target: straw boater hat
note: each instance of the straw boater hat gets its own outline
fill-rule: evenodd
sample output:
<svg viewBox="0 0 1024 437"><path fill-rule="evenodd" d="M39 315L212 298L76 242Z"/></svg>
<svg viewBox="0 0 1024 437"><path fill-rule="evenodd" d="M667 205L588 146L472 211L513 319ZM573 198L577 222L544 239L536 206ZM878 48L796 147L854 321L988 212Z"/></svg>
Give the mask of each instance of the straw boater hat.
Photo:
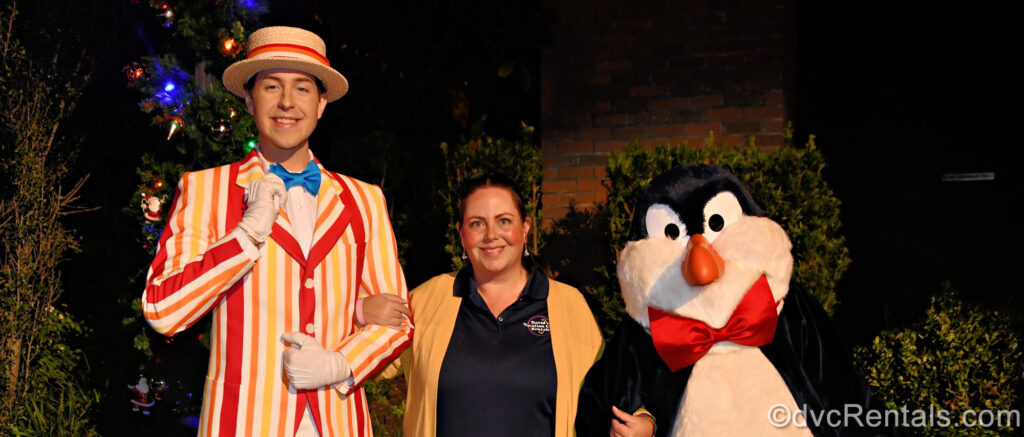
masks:
<svg viewBox="0 0 1024 437"><path fill-rule="evenodd" d="M343 96L348 91L348 83L343 75L331 67L325 55L326 49L324 41L317 35L307 30L291 27L277 26L259 29L251 34L248 41L247 59L235 62L224 71L222 80L226 88L234 94L241 97L245 96L244 84L255 74L263 70L280 68L297 70L311 74L321 80L326 89L326 98L329 103Z"/></svg>

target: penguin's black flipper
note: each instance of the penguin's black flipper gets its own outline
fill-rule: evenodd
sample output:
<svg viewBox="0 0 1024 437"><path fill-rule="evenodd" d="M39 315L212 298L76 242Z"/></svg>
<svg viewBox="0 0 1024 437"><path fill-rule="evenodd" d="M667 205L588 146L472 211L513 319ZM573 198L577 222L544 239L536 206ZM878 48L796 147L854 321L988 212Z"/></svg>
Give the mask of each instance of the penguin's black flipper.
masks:
<svg viewBox="0 0 1024 437"><path fill-rule="evenodd" d="M620 324L611 340L607 343L602 356L589 370L581 388L575 425L579 437L608 436L611 425L613 405L623 411L631 413L643 406L655 417L658 427L657 436L668 436L678 412L679 404L692 368L689 366L674 373L664 364L654 347L650 335L635 321L627 318Z"/></svg>
<svg viewBox="0 0 1024 437"><path fill-rule="evenodd" d="M779 316L776 332L772 343L761 347L762 351L774 365L790 389L798 406L816 412L838 411L843 412L857 404L863 411L859 416L862 422L866 422L867 412L872 409L883 412L884 406L872 396L870 388L854 366L852 357L833 322L818 301L796 282L791 282L782 311ZM847 421L848 426L832 427L825 423L817 423L813 420L807 420L808 426L816 436L888 436L901 435L901 431L892 424L888 427L857 426L857 421Z"/></svg>

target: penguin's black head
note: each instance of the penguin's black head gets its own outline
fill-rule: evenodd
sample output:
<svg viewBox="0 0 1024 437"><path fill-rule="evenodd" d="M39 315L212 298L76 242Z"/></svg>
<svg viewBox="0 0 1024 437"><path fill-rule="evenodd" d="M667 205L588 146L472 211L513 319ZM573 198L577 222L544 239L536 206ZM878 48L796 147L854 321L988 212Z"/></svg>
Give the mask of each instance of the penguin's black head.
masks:
<svg viewBox="0 0 1024 437"><path fill-rule="evenodd" d="M635 212L630 226L629 241L641 240L648 237L646 222L646 213L653 204L663 204L671 207L685 226L686 234L691 235L705 232L706 222L713 226L714 222L711 217L703 217L704 206L712 197L724 191L731 192L739 202L744 214L750 216L765 216L763 212L739 180L733 175L718 167L705 164L693 164L674 168L654 178L636 205ZM683 230L667 229L666 235Z"/></svg>
<svg viewBox="0 0 1024 437"><path fill-rule="evenodd" d="M628 242L619 254L617 271L627 312L643 326L648 326L648 307L704 322L714 328L722 328L746 293L762 276L766 278L776 302L780 302L787 292L792 268L791 244L782 227L768 218L735 176L718 167L700 164L678 167L654 178L635 206Z"/></svg>

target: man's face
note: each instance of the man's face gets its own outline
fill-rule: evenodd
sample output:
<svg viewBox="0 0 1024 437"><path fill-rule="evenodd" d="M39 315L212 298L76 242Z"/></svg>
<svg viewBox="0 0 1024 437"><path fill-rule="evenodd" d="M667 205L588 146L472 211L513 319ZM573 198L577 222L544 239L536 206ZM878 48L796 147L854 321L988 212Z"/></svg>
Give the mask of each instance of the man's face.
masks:
<svg viewBox="0 0 1024 437"><path fill-rule="evenodd" d="M307 146L308 140L324 110L326 103L326 95L319 94L313 75L293 70L281 69L259 71L252 90L247 93L246 104L249 111L254 117L256 126L260 134L260 146L265 152L272 151L267 149L290 150Z"/></svg>

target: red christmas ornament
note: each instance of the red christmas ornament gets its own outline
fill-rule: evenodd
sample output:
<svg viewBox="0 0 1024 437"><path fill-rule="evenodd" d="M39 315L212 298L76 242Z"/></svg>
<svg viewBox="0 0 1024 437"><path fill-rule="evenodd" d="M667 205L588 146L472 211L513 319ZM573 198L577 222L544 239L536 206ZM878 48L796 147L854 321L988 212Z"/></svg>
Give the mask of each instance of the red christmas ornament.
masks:
<svg viewBox="0 0 1024 437"><path fill-rule="evenodd" d="M219 47L219 51L224 55L228 57L235 57L241 50L241 45L234 38L230 37L225 37L221 42Z"/></svg>
<svg viewBox="0 0 1024 437"><path fill-rule="evenodd" d="M149 79L149 72L145 64L137 62L133 62L123 67L123 68L129 89L137 87L140 81L144 81Z"/></svg>

